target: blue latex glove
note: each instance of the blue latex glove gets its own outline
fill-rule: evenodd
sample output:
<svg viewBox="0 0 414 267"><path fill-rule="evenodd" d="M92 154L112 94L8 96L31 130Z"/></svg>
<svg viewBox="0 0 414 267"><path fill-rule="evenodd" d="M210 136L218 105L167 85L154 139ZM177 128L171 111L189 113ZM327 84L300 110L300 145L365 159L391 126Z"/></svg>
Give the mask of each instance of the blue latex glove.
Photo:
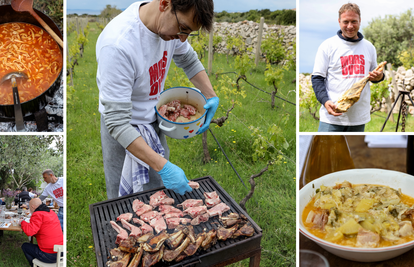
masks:
<svg viewBox="0 0 414 267"><path fill-rule="evenodd" d="M183 195L187 192L191 192L192 188L188 185L188 180L183 170L179 167L173 164L169 161L168 161L164 166L162 170L157 173L160 174L160 175L163 181L165 187L172 190L176 193Z"/></svg>
<svg viewBox="0 0 414 267"><path fill-rule="evenodd" d="M203 125L196 133L196 134L200 134L206 131L209 127L211 120L212 120L217 109L219 104L219 99L218 97L214 97L209 99L208 99L206 104L204 105L204 109L208 110L207 111L206 117L205 121Z"/></svg>

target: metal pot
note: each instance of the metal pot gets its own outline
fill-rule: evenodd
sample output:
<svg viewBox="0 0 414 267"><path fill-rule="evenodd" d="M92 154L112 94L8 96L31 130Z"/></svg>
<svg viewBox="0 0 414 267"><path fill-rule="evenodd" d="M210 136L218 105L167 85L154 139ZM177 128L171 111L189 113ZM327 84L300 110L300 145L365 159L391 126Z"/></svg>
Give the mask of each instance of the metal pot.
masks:
<svg viewBox="0 0 414 267"><path fill-rule="evenodd" d="M195 136L200 127L204 124L205 119L206 111L203 107L207 102L206 98L201 92L201 91L195 88L185 87L174 87L161 92L159 101L155 107L155 111L157 115L157 121L159 125L160 130L166 135L172 138L177 139L187 139ZM174 100L179 100L183 103L189 104L195 107L199 110L203 110L203 113L201 117L193 121L181 123L182 122L174 122L169 120L159 115L158 108L167 103Z"/></svg>
<svg viewBox="0 0 414 267"><path fill-rule="evenodd" d="M60 73L52 85L40 95L21 104L23 116L26 117L31 115L40 110L46 106L48 101L46 97L52 97L54 93L60 86L61 77L63 69L63 67ZM34 17L27 12L17 12L12 9L11 5L4 5L0 7L0 24L14 22L22 22L32 24L44 29L37 21ZM14 121L14 105L0 105L0 121ZM46 23L58 36L62 38L62 34L57 26L52 19L38 10L34 9L34 10ZM12 90L10 87L10 91Z"/></svg>

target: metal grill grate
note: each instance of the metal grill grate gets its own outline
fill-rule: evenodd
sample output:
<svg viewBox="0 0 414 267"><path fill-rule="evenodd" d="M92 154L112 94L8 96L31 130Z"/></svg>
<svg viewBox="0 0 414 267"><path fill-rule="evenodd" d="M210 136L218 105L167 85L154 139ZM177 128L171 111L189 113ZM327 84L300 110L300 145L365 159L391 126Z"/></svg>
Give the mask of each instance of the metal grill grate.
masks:
<svg viewBox="0 0 414 267"><path fill-rule="evenodd" d="M134 214L134 217L137 217L132 208L132 203L136 198L148 204L151 195L160 190L164 190L167 195L175 200L174 206L188 199L204 199L204 192L216 191L222 201L230 207L230 211L223 214L226 215L232 212L245 214L255 230L253 237L241 237L224 241L218 241L216 245L205 251L198 250L193 256L189 257L178 263L172 263L160 262L155 266L187 266L191 265L198 266L210 266L219 262L235 257L240 254L259 249L262 235L262 230L211 176L207 176L193 180L199 183L200 188L193 191L182 196L162 187L157 189L146 191L89 205L91 219L91 223L98 266L104 266L108 258L110 249L117 247L115 243L117 232L110 226L110 221L116 221L116 218L121 214L129 212ZM217 216L213 216L208 222L202 223L194 228L196 234L200 232L205 228L209 230L221 225ZM168 233L173 231L173 229L168 229ZM122 225L118 222L121 227Z"/></svg>

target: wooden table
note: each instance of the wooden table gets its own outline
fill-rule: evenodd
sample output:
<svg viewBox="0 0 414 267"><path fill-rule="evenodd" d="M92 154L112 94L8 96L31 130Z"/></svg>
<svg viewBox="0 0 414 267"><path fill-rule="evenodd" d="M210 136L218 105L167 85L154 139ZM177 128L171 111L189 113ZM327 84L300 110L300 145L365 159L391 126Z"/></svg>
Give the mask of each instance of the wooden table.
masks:
<svg viewBox="0 0 414 267"><path fill-rule="evenodd" d="M354 136L346 136L353 160L356 168L377 168L398 171L406 173L406 149L400 148L368 148L364 140L364 136ZM318 252L324 256L328 261L331 267L378 267L391 267L414 266L414 249L411 250L395 258L386 261L369 263L356 262L344 259L334 255L322 248L313 241L309 239L300 233L299 236L299 249L306 249Z"/></svg>

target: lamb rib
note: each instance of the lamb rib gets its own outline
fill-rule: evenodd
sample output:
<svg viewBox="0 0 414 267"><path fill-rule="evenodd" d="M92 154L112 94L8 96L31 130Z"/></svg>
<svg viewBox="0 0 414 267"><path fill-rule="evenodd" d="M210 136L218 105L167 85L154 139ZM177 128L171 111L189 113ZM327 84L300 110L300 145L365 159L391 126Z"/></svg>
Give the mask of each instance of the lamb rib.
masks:
<svg viewBox="0 0 414 267"><path fill-rule="evenodd" d="M369 80L369 75L352 85L351 89L346 90L338 100L336 104L336 108L335 112L342 113L347 112L350 107L358 101L362 92L362 91ZM381 63L380 63L375 70L376 71L383 71L383 70L386 63L385 61Z"/></svg>

